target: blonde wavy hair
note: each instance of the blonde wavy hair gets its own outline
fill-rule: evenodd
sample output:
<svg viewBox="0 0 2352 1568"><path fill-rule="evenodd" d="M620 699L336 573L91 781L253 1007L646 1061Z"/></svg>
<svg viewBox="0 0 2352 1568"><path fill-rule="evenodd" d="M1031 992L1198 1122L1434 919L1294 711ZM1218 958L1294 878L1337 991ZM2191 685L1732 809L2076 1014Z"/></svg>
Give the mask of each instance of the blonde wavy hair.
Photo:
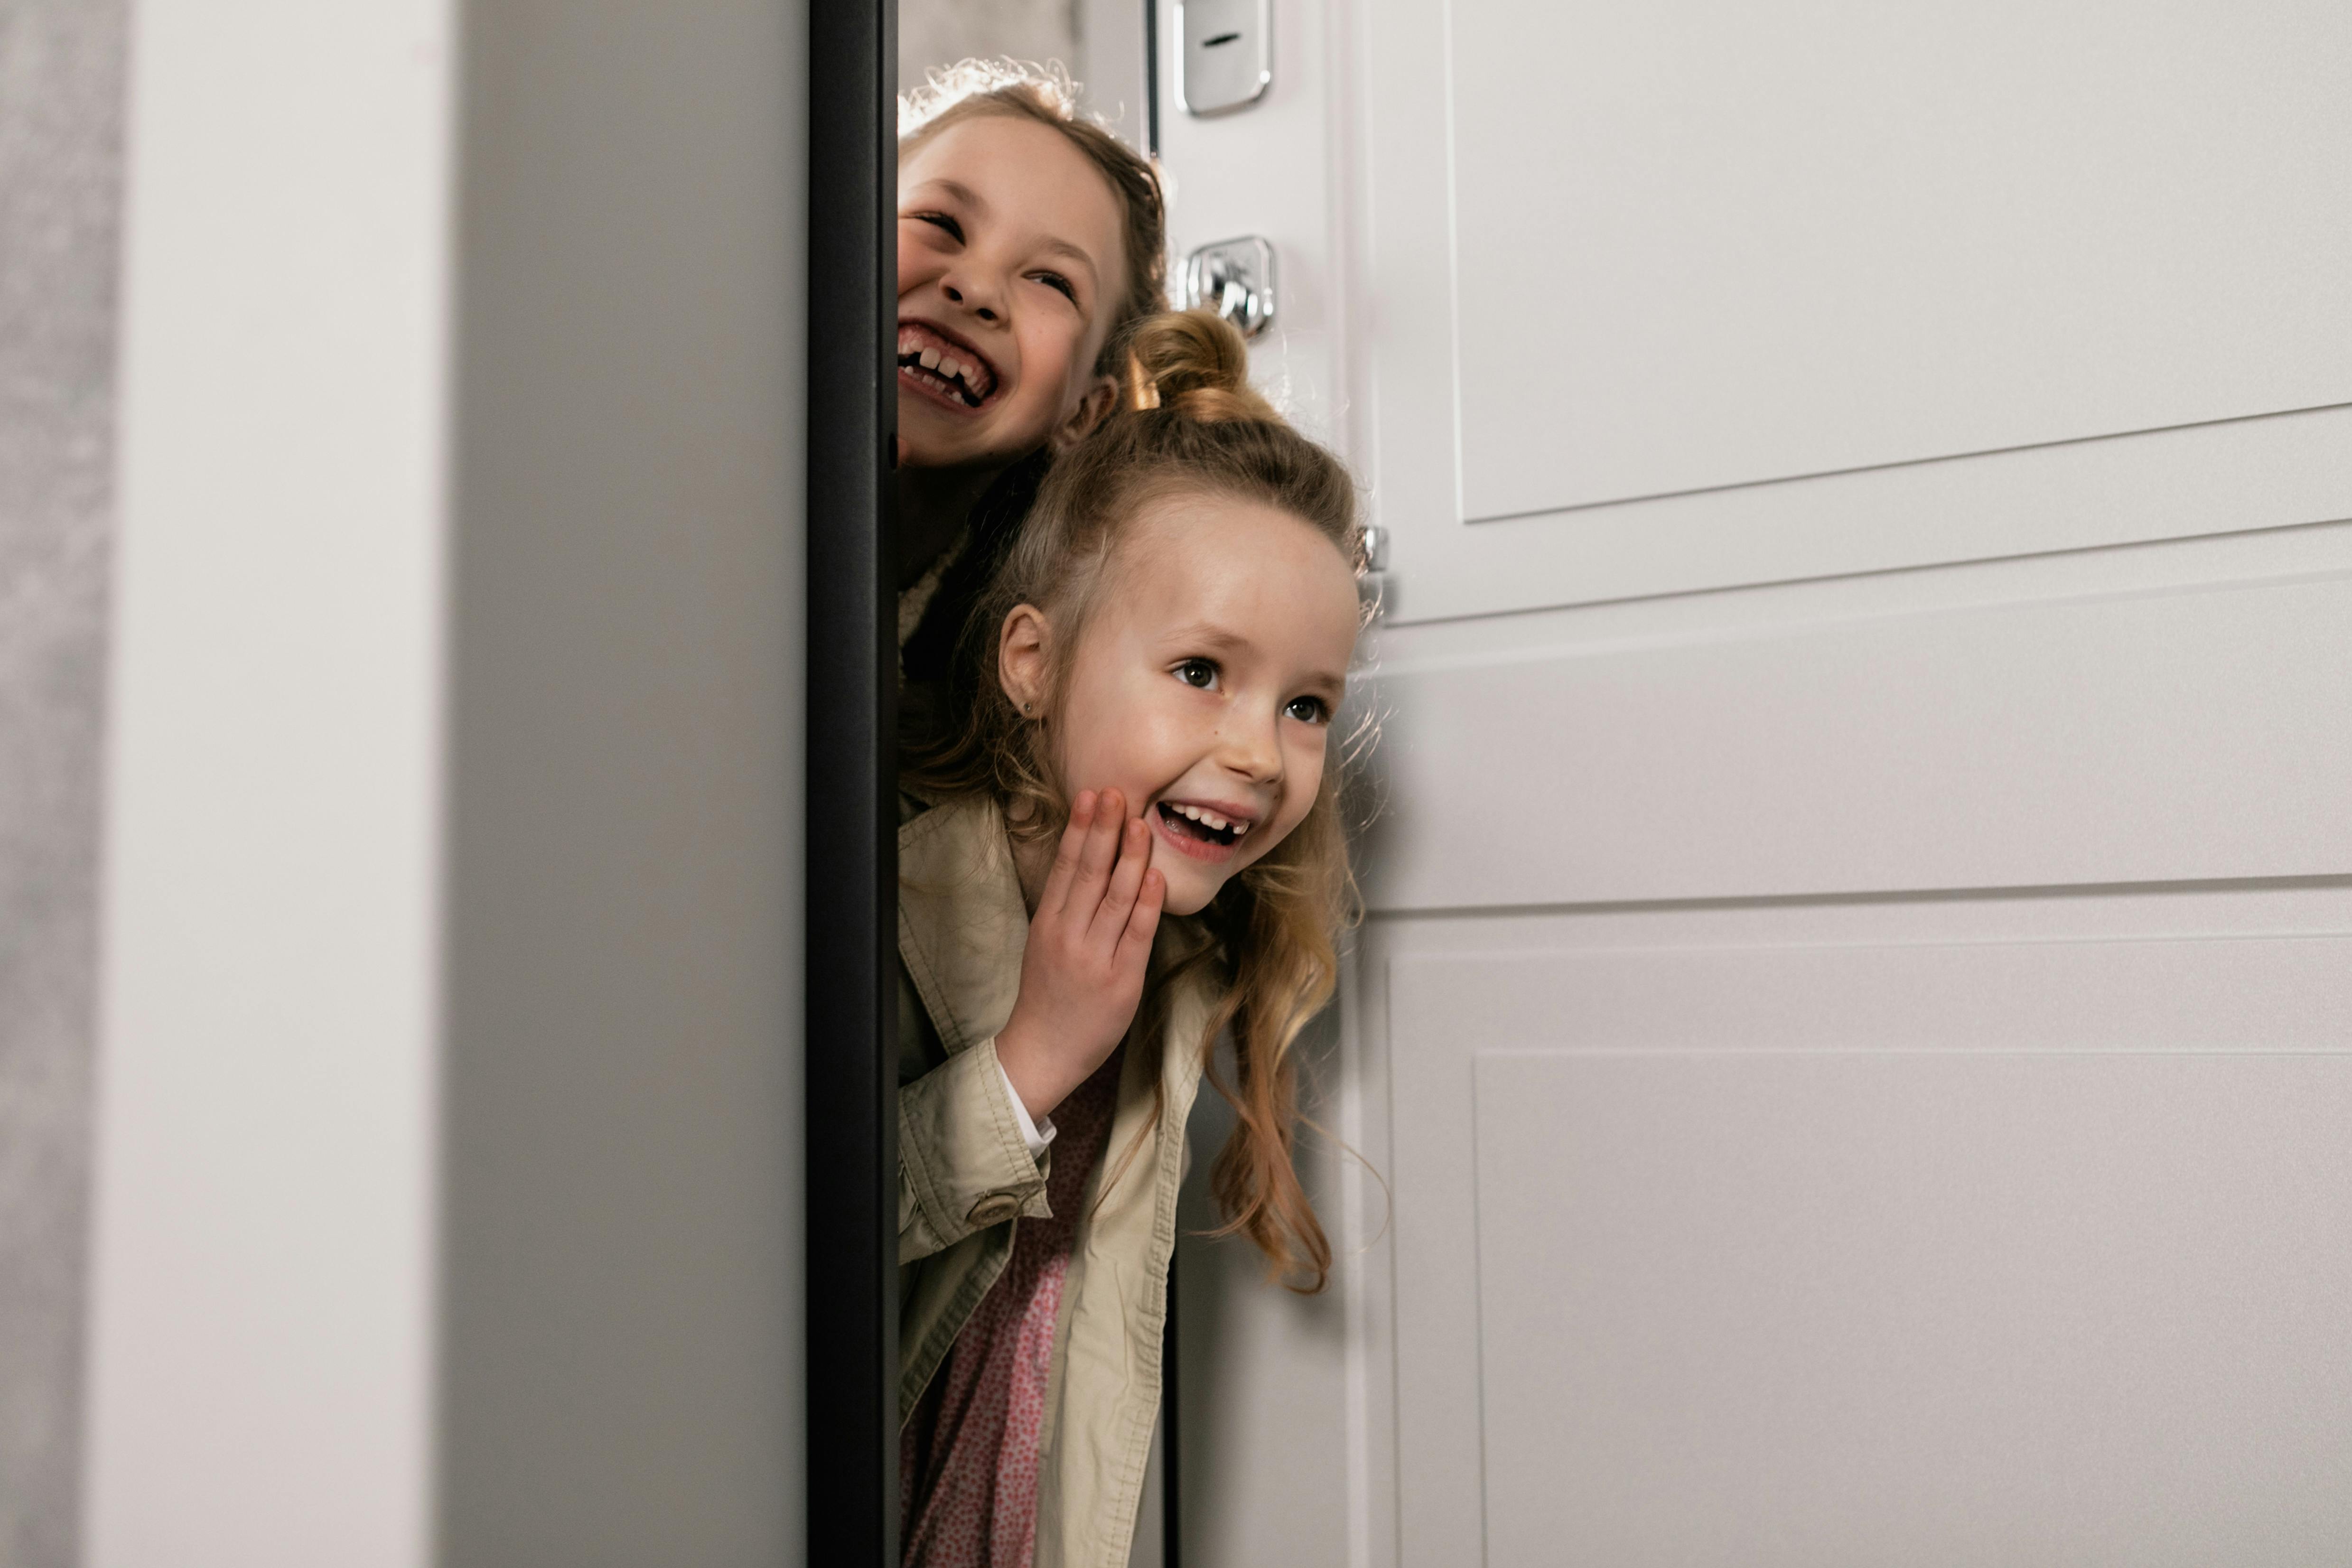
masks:
<svg viewBox="0 0 2352 1568"><path fill-rule="evenodd" d="M1364 559L1354 482L1339 459L1290 427L1246 382L1246 350L1234 328L1212 313L1194 311L1150 316L1132 330L1124 404L1095 434L1056 460L1018 538L966 626L961 658L978 671L965 723L948 739L908 760L909 780L939 797L984 795L1002 805L1016 836L1031 841L1058 837L1069 811L1050 763L1047 737L1072 666L1128 531L1151 502L1175 493L1204 493L1262 502L1320 532L1360 574ZM1234 1109L1237 1125L1212 1167L1211 1187L1224 1223L1213 1235L1246 1234L1294 1290L1311 1295L1328 1283L1332 1251L1293 1163L1299 1116L1296 1042L1335 988L1338 937L1360 910L1339 807L1343 758L1333 745L1307 816L1284 840L1226 883L1211 905L1189 921L1194 940L1161 943L1132 1039L1155 1051L1177 981L1204 970L1223 993L1197 1045L1209 1080ZM1055 629L1044 718L1024 716L995 675L996 638L1009 613L1024 603L1045 611ZM1217 1071L1215 1044L1230 1032L1236 1081ZM1102 1184L1107 1191L1135 1154L1132 1146Z"/></svg>
<svg viewBox="0 0 2352 1568"><path fill-rule="evenodd" d="M1165 203L1161 182L1154 163L1133 151L1104 124L1079 109L1079 89L1061 66L1040 66L1010 60L970 59L930 72L925 84L899 96L898 156L901 161L956 123L984 117L1024 119L1056 131L1102 174L1120 205L1127 285L1113 307L1105 342L1095 367L1097 374L1117 375L1127 361L1127 333L1142 318L1167 310Z"/></svg>

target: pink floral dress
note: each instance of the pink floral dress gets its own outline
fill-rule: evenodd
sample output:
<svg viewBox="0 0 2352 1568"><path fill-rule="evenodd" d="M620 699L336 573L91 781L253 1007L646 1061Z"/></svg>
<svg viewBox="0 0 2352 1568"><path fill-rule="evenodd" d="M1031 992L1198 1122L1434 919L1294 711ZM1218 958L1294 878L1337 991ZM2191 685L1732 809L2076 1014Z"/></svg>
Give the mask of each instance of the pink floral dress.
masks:
<svg viewBox="0 0 2352 1568"><path fill-rule="evenodd" d="M1062 1292L1089 1176L1103 1157L1115 1105L1123 1047L1052 1113L1055 1132L1046 1194L1052 1218L1018 1220L1011 1259L961 1332L901 1436L903 1568L1030 1568L1034 1550L1043 1424Z"/></svg>

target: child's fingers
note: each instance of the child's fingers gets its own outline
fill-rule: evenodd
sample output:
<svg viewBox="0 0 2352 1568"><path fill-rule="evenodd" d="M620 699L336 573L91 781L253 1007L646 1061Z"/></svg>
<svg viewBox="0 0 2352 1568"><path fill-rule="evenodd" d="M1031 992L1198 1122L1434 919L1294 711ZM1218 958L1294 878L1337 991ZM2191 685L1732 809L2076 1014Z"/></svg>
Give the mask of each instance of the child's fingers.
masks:
<svg viewBox="0 0 2352 1568"><path fill-rule="evenodd" d="M1093 820L1081 851L1072 892L1082 923L1091 923L1117 856L1126 819L1122 795L1117 789L1106 789L1097 795Z"/></svg>
<svg viewBox="0 0 2352 1568"><path fill-rule="evenodd" d="M1155 868L1146 871L1140 881L1136 900L1129 915L1115 956L1115 963L1139 973L1148 962L1166 894L1166 874Z"/></svg>
<svg viewBox="0 0 2352 1568"><path fill-rule="evenodd" d="M1139 819L1129 818L1123 826L1119 858L1110 877L1106 894L1095 916L1094 928L1104 950L1115 947L1130 913L1151 854L1147 829Z"/></svg>
<svg viewBox="0 0 2352 1568"><path fill-rule="evenodd" d="M1071 813L1038 904L1038 913L1058 912L1066 904L1075 879L1082 851L1093 822L1097 801L1093 791L1081 792L1072 804Z"/></svg>

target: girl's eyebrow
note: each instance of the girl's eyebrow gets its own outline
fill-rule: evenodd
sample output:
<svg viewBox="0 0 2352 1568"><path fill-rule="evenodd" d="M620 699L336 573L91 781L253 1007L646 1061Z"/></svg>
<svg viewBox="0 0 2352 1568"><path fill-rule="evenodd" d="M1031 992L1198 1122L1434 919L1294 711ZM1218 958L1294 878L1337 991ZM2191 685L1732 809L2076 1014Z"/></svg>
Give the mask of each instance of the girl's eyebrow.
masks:
<svg viewBox="0 0 2352 1568"><path fill-rule="evenodd" d="M1252 650L1255 646L1247 637L1211 622L1196 622L1174 629L1166 637L1170 643L1195 646L1221 653Z"/></svg>
<svg viewBox="0 0 2352 1568"><path fill-rule="evenodd" d="M1084 266L1091 279L1098 279L1094 258L1074 243L1061 238L1052 238L1045 241L1045 248L1047 253L1068 258Z"/></svg>
<svg viewBox="0 0 2352 1568"><path fill-rule="evenodd" d="M946 177L934 177L915 188L918 195L934 189L983 215L988 209L988 204L975 192L960 182Z"/></svg>
<svg viewBox="0 0 2352 1568"><path fill-rule="evenodd" d="M1309 676L1306 682L1306 689L1315 695L1324 697L1337 706L1345 696L1346 683L1344 676L1332 674L1327 671Z"/></svg>

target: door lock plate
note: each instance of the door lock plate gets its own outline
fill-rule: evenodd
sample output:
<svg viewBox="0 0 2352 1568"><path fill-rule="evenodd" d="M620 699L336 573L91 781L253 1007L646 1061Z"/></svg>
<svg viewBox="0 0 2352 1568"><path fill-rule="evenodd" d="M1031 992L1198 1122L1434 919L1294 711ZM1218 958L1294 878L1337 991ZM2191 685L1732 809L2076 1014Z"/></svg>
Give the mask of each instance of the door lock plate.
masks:
<svg viewBox="0 0 2352 1568"><path fill-rule="evenodd" d="M1271 0L1178 0L1179 52L1177 90L1180 102L1192 116L1204 117L1238 110L1263 97L1270 82Z"/></svg>

